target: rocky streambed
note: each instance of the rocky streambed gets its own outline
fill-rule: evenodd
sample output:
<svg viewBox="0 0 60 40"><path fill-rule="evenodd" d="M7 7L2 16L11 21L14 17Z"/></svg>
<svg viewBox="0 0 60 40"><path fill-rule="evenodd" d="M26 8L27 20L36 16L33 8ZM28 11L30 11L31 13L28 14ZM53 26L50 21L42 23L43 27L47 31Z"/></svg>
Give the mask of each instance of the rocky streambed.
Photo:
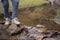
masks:
<svg viewBox="0 0 60 40"><path fill-rule="evenodd" d="M48 4L45 4L41 6L38 6L38 7L31 7L31 8L20 9L20 10L18 10L18 12L19 14L18 14L19 19L20 19L21 23L22 23L19 27L18 25L12 24L11 25L7 26L7 28L5 29L6 26L5 27L3 22L0 22L0 40L60 40L60 32L59 31L60 31L60 24L57 24L56 22L54 22L54 19L56 17L57 14L55 13L55 11L53 10L52 6ZM0 18L0 21L2 21L3 16L2 15L0 15L1 18ZM28 25L27 27L26 25ZM32 26L30 26L31 24ZM39 24L37 25L37 24ZM57 21L58 21L58 20ZM23 25L22 24L23 24ZM25 24L25 25L24 25ZM41 25L42 24L42 25ZM36 26L35 26L36 25ZM12 34L13 33L13 34Z"/></svg>
<svg viewBox="0 0 60 40"><path fill-rule="evenodd" d="M35 27L23 25L18 26L14 24L11 24L8 28L4 29L3 30L4 26L3 24L0 24L0 40L60 40L60 32L59 31L49 30L48 29L43 26L45 25L38 25ZM13 35L8 35L11 34ZM17 29L18 31L16 31ZM18 29L19 29L20 30L18 30ZM12 33L12 31L13 31L13 32Z"/></svg>

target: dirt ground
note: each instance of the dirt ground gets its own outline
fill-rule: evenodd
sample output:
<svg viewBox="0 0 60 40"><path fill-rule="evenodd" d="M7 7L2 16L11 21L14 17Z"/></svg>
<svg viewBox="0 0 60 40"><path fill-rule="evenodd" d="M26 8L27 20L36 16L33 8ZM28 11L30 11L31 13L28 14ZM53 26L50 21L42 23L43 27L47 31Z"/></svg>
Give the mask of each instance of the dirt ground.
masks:
<svg viewBox="0 0 60 40"><path fill-rule="evenodd" d="M23 24L23 25L27 25L27 28L28 26L31 26L31 27L36 27L37 24L41 24L41 25L44 25L48 29L50 30L60 31L60 25L54 22L54 19L56 17L57 14L56 13L55 10L52 7L51 5L48 4L45 4L40 6L36 6L36 7L24 8L24 9L20 9L18 10L18 18L19 18L19 20L20 20L21 24ZM26 39L25 37L27 36L24 33L21 33L22 34L14 35L14 36L9 36L9 35L7 35L8 33L4 30L0 28L0 39L6 40L5 39L8 40L9 38L10 40L21 40L19 38L23 38L22 40L29 40L28 38ZM60 39L60 34L56 36L53 35L54 37L51 38L46 38L42 40L55 40L56 39L56 40L59 40ZM0 14L0 21L4 21L4 15L3 14ZM11 12L10 12L10 15L11 15ZM46 31L45 29L44 31ZM15 26L14 27L15 28ZM57 36L59 36L57 37ZM1 26L1 25L0 26ZM2 26L3 26L3 25ZM25 35L25 36L24 36ZM24 38L25 38L25 39ZM57 38L57 39L56 38ZM30 40L31 40L31 39Z"/></svg>
<svg viewBox="0 0 60 40"><path fill-rule="evenodd" d="M45 26L45 27L49 29L60 30L60 25L56 24L54 21L55 16L57 15L51 6L52 5L45 4L44 5L33 7L21 9L18 10L18 16L21 23L25 25L32 26L36 26L37 24L41 24ZM3 19L4 20L2 15L0 15L1 18L0 19L1 21Z"/></svg>
<svg viewBox="0 0 60 40"><path fill-rule="evenodd" d="M28 8L22 9L20 9L18 13L19 13L18 16L22 24L24 24L30 26L36 26L37 24L41 24L45 26L45 27L49 29L60 30L60 25L56 24L54 21L55 16L57 15L55 11L53 9L51 5L45 4L44 5L35 7Z"/></svg>

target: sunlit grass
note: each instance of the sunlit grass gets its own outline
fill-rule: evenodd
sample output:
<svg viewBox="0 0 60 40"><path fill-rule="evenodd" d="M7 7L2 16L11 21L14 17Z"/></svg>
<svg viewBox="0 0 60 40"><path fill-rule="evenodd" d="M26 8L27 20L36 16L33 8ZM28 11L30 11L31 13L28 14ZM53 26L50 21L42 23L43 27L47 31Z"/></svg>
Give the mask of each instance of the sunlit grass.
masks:
<svg viewBox="0 0 60 40"><path fill-rule="evenodd" d="M46 1L42 0L19 0L19 8L30 7L41 5Z"/></svg>
<svg viewBox="0 0 60 40"><path fill-rule="evenodd" d="M19 0L19 8L25 8L30 7L39 6L43 4L44 3L46 2L43 0ZM9 9L12 9L12 5L10 4L12 4L11 1L12 0L9 0L9 7L10 5ZM0 13L2 10L2 6L0 1L0 6L1 4L0 9Z"/></svg>

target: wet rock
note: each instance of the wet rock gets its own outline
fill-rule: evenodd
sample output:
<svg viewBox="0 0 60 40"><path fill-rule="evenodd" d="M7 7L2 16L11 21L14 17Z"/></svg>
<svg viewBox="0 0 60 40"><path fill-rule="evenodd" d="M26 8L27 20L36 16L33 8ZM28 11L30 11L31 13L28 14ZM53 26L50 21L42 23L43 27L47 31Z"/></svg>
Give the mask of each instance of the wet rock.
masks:
<svg viewBox="0 0 60 40"><path fill-rule="evenodd" d="M2 29L4 30L8 29L10 25L3 25Z"/></svg>
<svg viewBox="0 0 60 40"><path fill-rule="evenodd" d="M36 36L36 40L42 40L43 38L43 36L39 35L41 36Z"/></svg>
<svg viewBox="0 0 60 40"><path fill-rule="evenodd" d="M20 37L20 40L33 40L35 39L31 38L24 36L25 37Z"/></svg>
<svg viewBox="0 0 60 40"><path fill-rule="evenodd" d="M28 27L28 32L31 33L35 34L33 33L37 34L42 33L46 30L43 28L39 28L39 29L35 27L30 27L29 29Z"/></svg>
<svg viewBox="0 0 60 40"><path fill-rule="evenodd" d="M46 27L43 25L40 24L36 25L36 27L41 28Z"/></svg>
<svg viewBox="0 0 60 40"><path fill-rule="evenodd" d="M29 29L28 28L29 33L36 33L37 32L34 27Z"/></svg>
<svg viewBox="0 0 60 40"><path fill-rule="evenodd" d="M52 5L54 5L54 1L56 0L45 0L47 1Z"/></svg>
<svg viewBox="0 0 60 40"><path fill-rule="evenodd" d="M20 31L20 28L16 26L18 25L12 24L11 24L7 30L7 31L9 34L18 33L16 32Z"/></svg>
<svg viewBox="0 0 60 40"><path fill-rule="evenodd" d="M5 37L3 37L4 34L6 36L6 38L10 38L11 40L57 40L57 39L60 39L60 36L55 36L56 33L55 33L55 31L49 31L49 30L47 31L47 29L45 27L40 27L40 28L38 27L37 29L36 27L32 27L32 26L21 25L20 27L17 27L17 25L13 24L10 25L7 29L7 32L1 33L3 34L2 36L0 35L0 37L5 38ZM20 31L20 33L18 35L15 35L15 36L13 35L14 37L11 36L11 38L9 36L7 36L8 33L12 34L12 33L18 33L18 31ZM7 33L6 35L5 33ZM38 29L39 28L39 29ZM8 32L8 33L7 32ZM58 32L57 32L58 33ZM59 34L58 34L59 35ZM54 36L55 36L55 37Z"/></svg>
<svg viewBox="0 0 60 40"><path fill-rule="evenodd" d="M44 38L46 39L42 39L45 40L58 40L55 38Z"/></svg>
<svg viewBox="0 0 60 40"><path fill-rule="evenodd" d="M28 37L35 40L42 40L43 39L43 35L35 34L30 34Z"/></svg>
<svg viewBox="0 0 60 40"><path fill-rule="evenodd" d="M17 34L17 39L20 40L34 40L35 38L34 37L30 37L23 33L22 33L18 35Z"/></svg>
<svg viewBox="0 0 60 40"><path fill-rule="evenodd" d="M60 35L57 35L57 40L60 40Z"/></svg>
<svg viewBox="0 0 60 40"><path fill-rule="evenodd" d="M60 5L60 0L46 0L52 4L50 5L54 5L56 3L58 5Z"/></svg>
<svg viewBox="0 0 60 40"><path fill-rule="evenodd" d="M17 26L16 24L12 24L6 29L10 36L11 35L24 34L22 33L28 34L28 29L23 25Z"/></svg>
<svg viewBox="0 0 60 40"><path fill-rule="evenodd" d="M23 33L28 34L28 28L27 27L29 26L21 25L20 28L20 32Z"/></svg>
<svg viewBox="0 0 60 40"><path fill-rule="evenodd" d="M55 3L58 5L60 5L60 0L55 0Z"/></svg>

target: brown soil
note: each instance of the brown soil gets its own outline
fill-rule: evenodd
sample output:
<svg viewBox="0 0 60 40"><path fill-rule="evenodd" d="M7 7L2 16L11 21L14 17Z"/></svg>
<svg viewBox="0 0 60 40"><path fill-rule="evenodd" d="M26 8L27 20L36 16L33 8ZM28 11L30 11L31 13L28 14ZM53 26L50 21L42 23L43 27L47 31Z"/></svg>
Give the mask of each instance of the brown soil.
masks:
<svg viewBox="0 0 60 40"><path fill-rule="evenodd" d="M46 28L56 30L60 30L60 25L59 25L54 22L55 21L50 19L54 19L56 15L56 13L51 6L52 5L45 4L44 5L35 7L28 8L22 9L20 9L18 13L19 13L18 16L22 24L24 24L30 26L36 26L37 24L41 24L45 26Z"/></svg>
<svg viewBox="0 0 60 40"><path fill-rule="evenodd" d="M29 8L19 9L18 13L18 17L19 17L21 23L25 25L32 26L36 26L37 24L41 24L45 26L45 27L49 29L60 30L60 25L57 24L52 20L49 19L54 19L54 18L56 15L55 11L52 9L51 5L45 4L41 6L31 7ZM0 14L1 19L0 17L0 21L3 17L2 15L2 18Z"/></svg>

